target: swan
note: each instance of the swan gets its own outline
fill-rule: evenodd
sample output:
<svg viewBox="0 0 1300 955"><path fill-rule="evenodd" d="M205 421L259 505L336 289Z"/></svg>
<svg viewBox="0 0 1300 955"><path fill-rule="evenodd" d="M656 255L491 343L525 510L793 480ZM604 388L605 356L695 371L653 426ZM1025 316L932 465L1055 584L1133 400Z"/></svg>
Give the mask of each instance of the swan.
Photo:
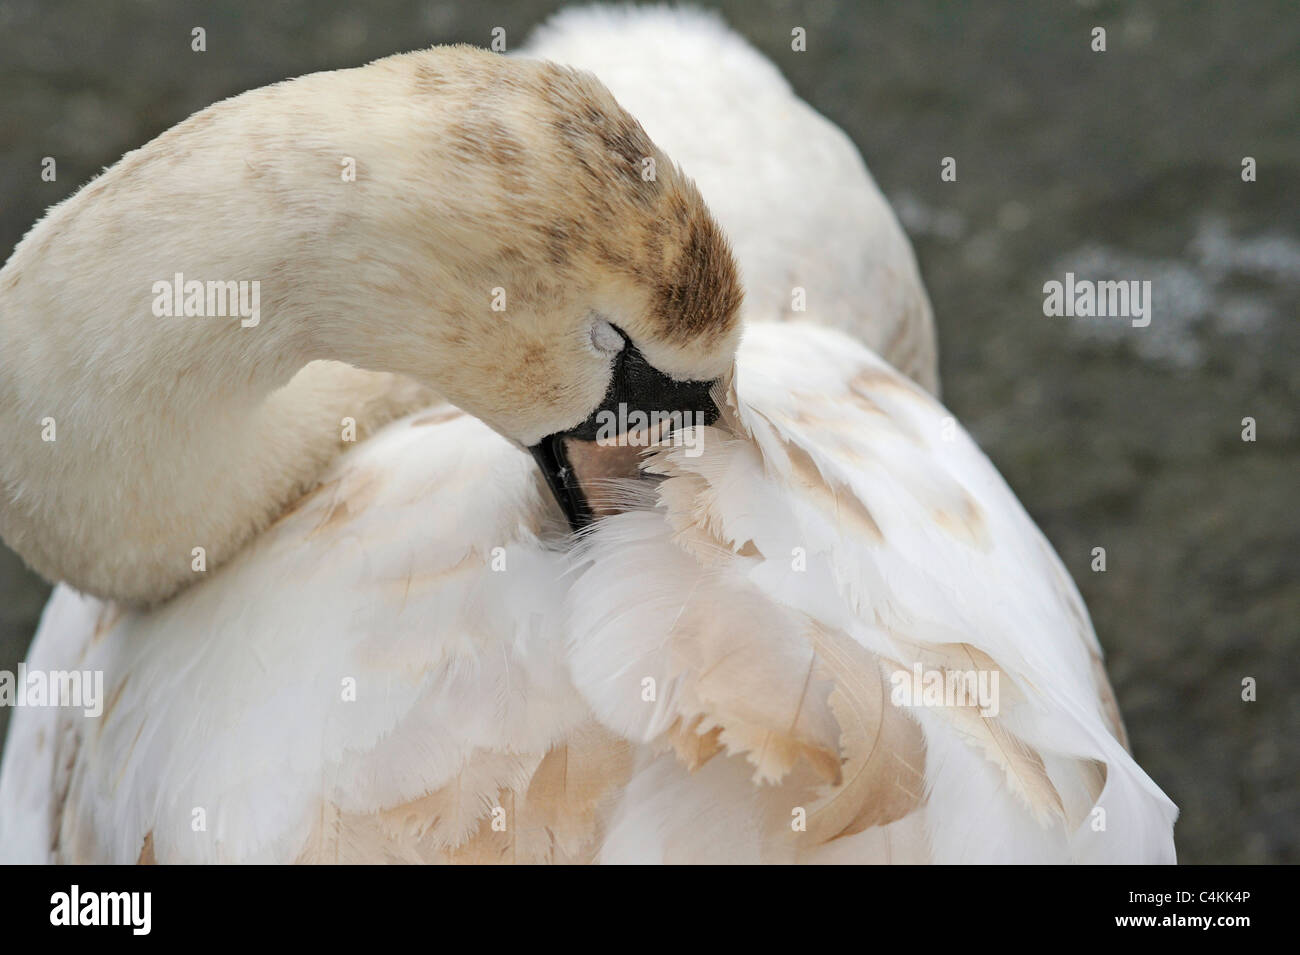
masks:
<svg viewBox="0 0 1300 955"><path fill-rule="evenodd" d="M39 573L93 595L137 606L154 606L225 562L307 489L345 445L340 421L350 417L363 434L439 395L542 458L598 407L610 384L612 358L627 344L658 407L672 408L729 369L739 332L740 287L726 242L693 186L592 76L549 63L456 46L388 58L356 70L319 73L249 92L201 111L131 154L47 214L21 241L0 275L0 446L0 536ZM228 310L234 284L248 317L192 314ZM654 160L656 176L642 176L643 160Z"/></svg>
<svg viewBox="0 0 1300 955"><path fill-rule="evenodd" d="M737 303L721 236L700 256L695 233L714 231L685 178L670 180L690 200L683 247L714 268L686 299L715 317L688 346L672 337L676 326L592 298L558 318L547 308L528 315L541 350L568 334L603 356L601 376L560 415L493 343L477 353L485 378L420 376L409 353L345 369L315 352L260 399L293 417L315 409L332 428L305 463L285 448L276 465L300 464L271 503L226 510L244 522L224 558L198 581L158 582L154 536L130 531L131 573L92 570L93 560L61 559L85 581L55 589L27 664L35 670L90 669L105 674L104 711L94 721L61 707L16 710L0 776L0 857L10 861L864 862L1172 861L1174 806L1131 758L1086 610L1065 569L994 469L933 395L933 326L910 252L885 206L877 280L827 277L836 296L813 294L806 317L786 313L786 277L766 286L780 247L742 237L743 189L716 214L734 238L746 300ZM642 463L656 480L621 486L629 505L589 523L571 544L555 511L585 523L581 500L549 455L597 406L632 349L658 374L648 390L700 398L696 383L711 383L712 411L685 441L664 441ZM560 47L626 22L629 38L609 56L652 63L666 40L728 35L710 19L655 13L565 15L532 50L565 60ZM997 698L946 706L896 698L914 672L996 674ZM123 358L76 334L43 350L42 374L23 379L31 395L80 378L58 360L82 340L86 367ZM122 236L101 250L104 277L129 270L136 258ZM303 304L329 288L342 259L388 253L363 243L302 289ZM0 276L23 288L68 235ZM336 418L354 409L369 435L340 454ZM899 285L887 308L841 298L871 282ZM449 157L444 173L492 190L501 184ZM164 403L129 420L157 430L181 412ZM160 442L138 469L189 466ZM202 473L204 506L224 507L222 476ZM45 286L62 315L79 315L73 288ZM384 287L407 304L410 272L394 270ZM364 310L331 312L330 328L385 304L373 291ZM845 161L844 173L873 209L872 184ZM380 327L406 353L404 314ZM609 242L610 221L596 216L588 241ZM557 69L499 60L472 70ZM468 218L452 242L482 248ZM168 249L202 223L175 222ZM756 81L775 72L749 50ZM671 117L659 113L654 136L671 135ZM601 103L592 81L561 71ZM82 213L107 229L97 200ZM267 328L290 303L264 309ZM822 127L830 153L843 134ZM247 396L241 414L266 414ZM747 324L736 346L735 309ZM213 367L183 365L187 379Z"/></svg>

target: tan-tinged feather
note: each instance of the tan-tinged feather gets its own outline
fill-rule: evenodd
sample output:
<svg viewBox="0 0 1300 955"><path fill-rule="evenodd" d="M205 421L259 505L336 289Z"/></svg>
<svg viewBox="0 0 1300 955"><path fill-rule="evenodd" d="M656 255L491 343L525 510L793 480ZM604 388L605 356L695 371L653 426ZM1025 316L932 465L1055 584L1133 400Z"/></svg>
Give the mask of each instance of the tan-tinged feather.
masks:
<svg viewBox="0 0 1300 955"><path fill-rule="evenodd" d="M429 839L434 845L455 848L472 836L480 820L491 813L498 793L503 790L523 789L542 761L542 756L534 754L515 754L479 751L472 756L460 773L442 787L422 797L385 810L377 814L384 829L394 841Z"/></svg>
<svg viewBox="0 0 1300 955"><path fill-rule="evenodd" d="M153 833L151 829L145 836L139 856L137 860L137 865L156 865L157 861L155 855L153 843Z"/></svg>
<svg viewBox="0 0 1300 955"><path fill-rule="evenodd" d="M1105 786L1108 771L1106 763L1095 760L1075 761L1084 782L1085 788L1092 805L1097 803ZM1072 819L1070 823L1077 825L1076 820Z"/></svg>
<svg viewBox="0 0 1300 955"><path fill-rule="evenodd" d="M704 719L703 714L699 714L688 721L679 716L672 724L663 738L685 768L690 772L694 772L724 749L719 740L721 727L715 726L708 729L701 729Z"/></svg>
<svg viewBox="0 0 1300 955"><path fill-rule="evenodd" d="M603 827L603 811L626 784L632 772L633 754L628 741L612 733L593 720L571 731L565 742L549 751L534 774L521 803L519 825L529 832L546 836L567 859L593 854L598 847Z"/></svg>
<svg viewBox="0 0 1300 955"><path fill-rule="evenodd" d="M680 471L660 484L657 490L660 501L667 509L667 518L674 531L674 542L705 566L716 566L728 563L734 556L731 546L722 537L709 519L709 507L712 491L707 481L701 476L685 471Z"/></svg>
<svg viewBox="0 0 1300 955"><path fill-rule="evenodd" d="M514 864L520 861L517 849L517 830L515 816L515 795L513 791L503 789L497 793L489 814L481 819L473 835L461 845L445 854L445 862L452 864L489 865Z"/></svg>
<svg viewBox="0 0 1300 955"><path fill-rule="evenodd" d="M729 753L743 753L755 769L755 781L773 783L785 776L802 755L826 778L838 779L838 729L826 701L831 684L818 674L813 649L795 635L778 628L761 629L761 622L738 616L719 615L714 610L702 608L679 623L671 644L674 675L680 682L679 716L692 720L702 715L707 718L696 726L697 733L719 728L718 740Z"/></svg>
<svg viewBox="0 0 1300 955"><path fill-rule="evenodd" d="M1100 655L1092 651L1090 655L1093 680L1096 687L1101 709L1116 738L1126 750L1131 752L1128 735L1119 706Z"/></svg>
<svg viewBox="0 0 1300 955"><path fill-rule="evenodd" d="M456 777L429 794L376 813L341 812L333 803L324 803L298 863L442 863L465 864L566 863L593 862L601 846L608 809L631 775L632 753L628 743L593 722L576 728L566 739L543 756L479 751Z"/></svg>
<svg viewBox="0 0 1300 955"><path fill-rule="evenodd" d="M920 662L924 671L941 671L947 674L954 673L997 674L999 705L1022 703L1026 698L1017 685L991 656L971 644L962 642L934 643L918 643L893 634L895 644L907 657L908 667Z"/></svg>
<svg viewBox="0 0 1300 955"><path fill-rule="evenodd" d="M950 717L953 724L996 765L1002 769L1013 791L1020 796L1041 824L1066 823L1066 812L1061 797L1049 778L1040 755L1023 741L1013 734L996 718L982 717L976 707L944 707L938 711Z"/></svg>
<svg viewBox="0 0 1300 955"><path fill-rule="evenodd" d="M845 634L815 626L809 632L809 638L835 684L828 702L841 728L840 747L845 756L842 782L809 812L807 836L815 845L904 818L922 805L925 749L920 726L890 702L880 660Z"/></svg>
<svg viewBox="0 0 1300 955"><path fill-rule="evenodd" d="M843 524L847 532L878 543L883 541L882 531L867 506L852 492L841 488L833 481L824 476L809 453L797 444L783 439L784 449L787 455L792 477L801 492L822 510Z"/></svg>
<svg viewBox="0 0 1300 955"><path fill-rule="evenodd" d="M1009 730L997 716L983 714L978 703L967 705L930 707L931 711L939 715L1004 773L1010 789L1018 795L1042 825L1066 824L1067 815L1062 798L1048 775L1041 756L1031 747ZM960 643L922 645L896 638L896 642L908 653L910 659L927 669L949 672L998 674L998 709L1024 701L1024 696L995 660L970 644ZM891 665L903 671L909 668L891 660Z"/></svg>

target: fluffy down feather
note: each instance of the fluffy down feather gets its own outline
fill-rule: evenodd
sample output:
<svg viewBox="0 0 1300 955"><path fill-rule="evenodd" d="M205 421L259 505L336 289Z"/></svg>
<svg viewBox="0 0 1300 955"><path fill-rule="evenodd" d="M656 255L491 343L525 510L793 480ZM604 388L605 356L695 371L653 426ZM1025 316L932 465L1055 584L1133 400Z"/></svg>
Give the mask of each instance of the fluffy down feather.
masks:
<svg viewBox="0 0 1300 955"><path fill-rule="evenodd" d="M920 814L927 855L935 861L1173 861L1173 805L1128 755L1087 612L1060 561L986 458L936 401L869 352L833 331L810 327L801 335L760 324L747 332L725 423L702 434L706 453L692 458L684 448L660 454L647 467L662 476L658 512L631 512L606 520L585 544L586 571L568 590L572 678L601 721L636 741L675 745L684 727L751 765L755 786L780 782L801 757L822 782L819 800L808 806L802 849ZM925 670L998 675L996 714L972 705L894 707L892 676ZM658 691L652 703L639 691L649 678Z"/></svg>

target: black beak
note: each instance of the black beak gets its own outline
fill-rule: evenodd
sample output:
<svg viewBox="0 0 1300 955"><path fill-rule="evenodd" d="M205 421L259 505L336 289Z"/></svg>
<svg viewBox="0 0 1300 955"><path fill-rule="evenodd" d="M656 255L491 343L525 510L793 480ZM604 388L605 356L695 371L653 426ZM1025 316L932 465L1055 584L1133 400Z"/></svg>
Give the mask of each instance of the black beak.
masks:
<svg viewBox="0 0 1300 955"><path fill-rule="evenodd" d="M530 449L553 495L559 504L572 530L577 531L591 522L593 515L579 482L573 472L564 443L565 433L556 433L542 440Z"/></svg>
<svg viewBox="0 0 1300 955"><path fill-rule="evenodd" d="M680 422L680 426L711 425L719 418L719 411L711 396L716 381L676 381L649 364L636 347L629 342L618 356L609 388L601 404L586 421L566 431L552 434L530 448L552 492L564 513L572 530L578 531L592 521L594 512L571 460L570 442L579 441L603 446L607 444L618 446L630 423L642 420ZM661 441L671 432L663 432L657 439Z"/></svg>

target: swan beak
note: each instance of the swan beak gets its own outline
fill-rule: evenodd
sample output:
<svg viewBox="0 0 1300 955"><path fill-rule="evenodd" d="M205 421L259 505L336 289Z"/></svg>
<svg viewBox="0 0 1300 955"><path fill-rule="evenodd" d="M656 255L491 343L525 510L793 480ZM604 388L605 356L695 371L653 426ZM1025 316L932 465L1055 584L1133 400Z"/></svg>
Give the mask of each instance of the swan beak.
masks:
<svg viewBox="0 0 1300 955"><path fill-rule="evenodd" d="M645 451L670 443L671 434L681 428L714 424L720 413L711 395L717 381L677 381L650 365L635 347L629 344L618 357L610 386L600 406L583 422L572 429L547 436L530 449L573 532L579 531L598 517L619 511L615 502L600 500L601 484L608 488L613 480L641 477L639 466Z"/></svg>

